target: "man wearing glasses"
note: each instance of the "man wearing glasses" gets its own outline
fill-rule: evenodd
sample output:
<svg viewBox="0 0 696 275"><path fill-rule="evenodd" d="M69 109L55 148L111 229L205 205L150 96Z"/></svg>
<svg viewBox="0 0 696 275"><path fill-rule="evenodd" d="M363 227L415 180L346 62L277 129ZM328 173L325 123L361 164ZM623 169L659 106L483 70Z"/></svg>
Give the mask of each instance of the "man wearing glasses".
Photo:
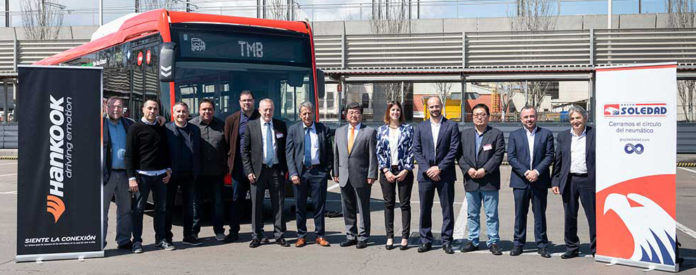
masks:
<svg viewBox="0 0 696 275"><path fill-rule="evenodd" d="M497 244L500 238L498 232L499 225L498 218L498 207L500 183L500 167L505 149L503 133L499 130L488 126L489 118L489 108L484 104L476 104L472 110L474 128L465 129L461 135L461 142L462 154L458 162L464 176L464 187L466 192L468 239L461 248L461 252L468 252L478 250L479 246L480 216L480 211L482 204L486 218L488 240L487 245L492 255L502 255L501 251Z"/></svg>

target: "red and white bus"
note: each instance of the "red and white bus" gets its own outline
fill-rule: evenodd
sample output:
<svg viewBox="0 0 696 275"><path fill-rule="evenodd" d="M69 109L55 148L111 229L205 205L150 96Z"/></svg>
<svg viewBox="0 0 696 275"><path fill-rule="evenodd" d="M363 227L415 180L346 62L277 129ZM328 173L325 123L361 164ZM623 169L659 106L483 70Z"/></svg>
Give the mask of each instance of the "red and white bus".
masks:
<svg viewBox="0 0 696 275"><path fill-rule="evenodd" d="M119 96L125 100L128 115L132 118L140 118L140 106L145 99L156 99L161 102L163 115L169 117L174 102L181 101L188 103L192 115L198 114L198 102L204 98L214 99L216 106L217 114L221 119L239 109L238 99L240 91L251 90L257 99L270 98L276 103L274 116L290 122L299 120L296 109L303 101L311 101L316 106L317 98L323 97L323 73L316 68L313 39L309 23L179 12L160 9L126 16L100 27L90 42L39 61L36 65L60 65L99 66L104 68L104 97Z"/></svg>

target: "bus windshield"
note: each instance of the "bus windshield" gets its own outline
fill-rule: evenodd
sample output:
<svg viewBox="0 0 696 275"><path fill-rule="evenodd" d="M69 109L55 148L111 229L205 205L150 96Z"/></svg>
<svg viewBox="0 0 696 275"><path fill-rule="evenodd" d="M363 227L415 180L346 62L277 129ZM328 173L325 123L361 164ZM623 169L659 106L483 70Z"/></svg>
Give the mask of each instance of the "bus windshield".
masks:
<svg viewBox="0 0 696 275"><path fill-rule="evenodd" d="M188 103L192 117L198 114L198 104L204 97L215 101L216 115L221 118L239 110L239 95L242 90L249 90L255 95L257 107L260 99L269 98L273 100L275 108L274 117L288 121L299 121L297 109L303 101L314 102L314 83L310 45L308 36L278 31L259 30L252 27L186 24L174 24L172 28L172 37L177 44L174 84L176 100Z"/></svg>

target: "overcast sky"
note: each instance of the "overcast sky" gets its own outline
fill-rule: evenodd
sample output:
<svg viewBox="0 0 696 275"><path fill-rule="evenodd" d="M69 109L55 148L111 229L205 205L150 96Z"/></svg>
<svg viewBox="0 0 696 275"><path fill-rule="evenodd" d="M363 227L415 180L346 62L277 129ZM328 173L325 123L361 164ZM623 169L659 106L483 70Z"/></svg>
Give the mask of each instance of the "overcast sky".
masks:
<svg viewBox="0 0 696 275"><path fill-rule="evenodd" d="M513 0L421 0L420 18L459 18L482 17L501 17L508 16L515 8ZM370 7L372 0L295 0L300 5L299 20L306 19L317 21L344 20L367 20L372 12ZM252 17L256 16L256 0L191 0L191 3L198 7L197 12ZM64 25L98 25L98 0L46 0L63 5L68 12L64 17ZM607 14L607 2L603 0L561 0L561 14ZM104 22L108 22L116 18L134 11L134 0L104 0ZM638 0L614 0L613 14L638 13ZM21 3L40 0L10 0L11 25L16 26L21 25ZM644 13L664 12L665 0L642 0L642 9ZM416 0L410 0L413 4L412 17L416 17ZM392 3L399 3L401 0L392 0Z"/></svg>

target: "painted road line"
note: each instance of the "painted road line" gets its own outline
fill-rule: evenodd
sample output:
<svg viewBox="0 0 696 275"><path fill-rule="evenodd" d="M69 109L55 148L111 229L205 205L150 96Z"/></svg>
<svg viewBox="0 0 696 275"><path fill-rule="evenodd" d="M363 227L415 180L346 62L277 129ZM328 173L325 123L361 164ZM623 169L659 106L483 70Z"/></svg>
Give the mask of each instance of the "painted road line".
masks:
<svg viewBox="0 0 696 275"><path fill-rule="evenodd" d="M696 170L694 170L686 168L680 167L676 167L679 169L684 170L689 172L694 173L696 174Z"/></svg>
<svg viewBox="0 0 696 275"><path fill-rule="evenodd" d="M339 187L341 186L339 184L335 184L327 188L327 191L330 191Z"/></svg>
<svg viewBox="0 0 696 275"><path fill-rule="evenodd" d="M5 176L14 176L18 174L14 173L11 173L9 174L0 174L0 177Z"/></svg>
<svg viewBox="0 0 696 275"><path fill-rule="evenodd" d="M461 205L459 213L455 221L453 236L452 236L454 240L464 239L465 237L465 233L467 222L467 203L466 196L464 196L463 201L460 203L463 205Z"/></svg>
<svg viewBox="0 0 696 275"><path fill-rule="evenodd" d="M693 230L689 228L678 222L676 222L677 228L678 229L684 233L696 239L696 231Z"/></svg>
<svg viewBox="0 0 696 275"><path fill-rule="evenodd" d="M0 192L0 195L16 195L17 193L17 191L8 191L4 192Z"/></svg>

